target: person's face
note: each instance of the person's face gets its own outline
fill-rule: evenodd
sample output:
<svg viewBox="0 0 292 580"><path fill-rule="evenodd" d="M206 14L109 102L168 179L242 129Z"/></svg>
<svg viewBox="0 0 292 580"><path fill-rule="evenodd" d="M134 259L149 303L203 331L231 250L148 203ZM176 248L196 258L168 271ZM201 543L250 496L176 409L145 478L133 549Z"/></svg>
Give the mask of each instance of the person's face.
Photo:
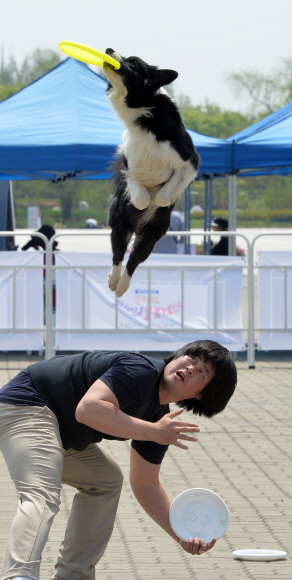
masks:
<svg viewBox="0 0 292 580"><path fill-rule="evenodd" d="M221 227L217 225L213 225L212 227L213 231L222 231L222 228Z"/></svg>
<svg viewBox="0 0 292 580"><path fill-rule="evenodd" d="M205 362L197 356L193 357L189 355L185 355L173 360L166 365L160 385L159 393L160 397L160 403L164 404L192 398L200 399L201 394L205 387L213 378L215 373L210 362Z"/></svg>

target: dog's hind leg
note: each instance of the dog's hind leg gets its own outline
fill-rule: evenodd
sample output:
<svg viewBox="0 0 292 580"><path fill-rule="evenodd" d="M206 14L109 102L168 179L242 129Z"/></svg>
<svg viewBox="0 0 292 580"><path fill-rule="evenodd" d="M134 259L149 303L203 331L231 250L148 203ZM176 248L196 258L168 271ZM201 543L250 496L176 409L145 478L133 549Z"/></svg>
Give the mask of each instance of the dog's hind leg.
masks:
<svg viewBox="0 0 292 580"><path fill-rule="evenodd" d="M150 202L150 195L146 187L139 185L127 178L127 195L132 204L139 210L144 210L149 206Z"/></svg>
<svg viewBox="0 0 292 580"><path fill-rule="evenodd" d="M116 292L117 297L121 297L128 289L130 285L131 279L134 272L140 263L145 261L151 253L157 240L150 236L150 239L144 238L144 237L135 242L135 244L123 273L117 285Z"/></svg>
<svg viewBox="0 0 292 580"><path fill-rule="evenodd" d="M152 252L156 242L166 233L170 223L170 216L173 206L166 208L158 208L151 222L145 225L136 236L136 237L133 249L130 255L124 271L116 287L116 293L117 297L121 297L129 288L132 276L137 267L148 258L151 253Z"/></svg>
<svg viewBox="0 0 292 580"><path fill-rule="evenodd" d="M127 246L131 238L132 233L130 231L125 234L119 226L115 226L112 231L111 236L111 240L113 255L113 265L107 279L110 290L114 292L116 291L118 283L120 279L121 275L122 262L127 249Z"/></svg>
<svg viewBox="0 0 292 580"><path fill-rule="evenodd" d="M126 267L116 287L116 296L119 298L127 291L130 285L131 279L131 278L128 274L127 269Z"/></svg>
<svg viewBox="0 0 292 580"><path fill-rule="evenodd" d="M108 277L107 279L110 290L114 292L116 289L121 276L122 261L117 265L113 265L110 272L109 271Z"/></svg>
<svg viewBox="0 0 292 580"><path fill-rule="evenodd" d="M112 292L116 291L121 275L123 259L126 252L128 244L131 238L132 233L129 233L127 237L123 240L124 244L119 244L118 250L112 240L113 258L113 263L112 268L108 275L107 280L109 287Z"/></svg>

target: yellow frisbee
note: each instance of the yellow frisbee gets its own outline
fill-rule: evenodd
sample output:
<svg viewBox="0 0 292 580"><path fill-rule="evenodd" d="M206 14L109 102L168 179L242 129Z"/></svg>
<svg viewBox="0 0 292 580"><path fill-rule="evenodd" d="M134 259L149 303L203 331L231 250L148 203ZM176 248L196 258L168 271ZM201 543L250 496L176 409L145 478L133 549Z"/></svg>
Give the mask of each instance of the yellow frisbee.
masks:
<svg viewBox="0 0 292 580"><path fill-rule="evenodd" d="M78 43L70 41L61 41L58 46L64 53L73 58L87 63L97 65L102 67L104 62L106 62L113 66L115 69L119 69L121 65L117 60L106 54L91 47Z"/></svg>

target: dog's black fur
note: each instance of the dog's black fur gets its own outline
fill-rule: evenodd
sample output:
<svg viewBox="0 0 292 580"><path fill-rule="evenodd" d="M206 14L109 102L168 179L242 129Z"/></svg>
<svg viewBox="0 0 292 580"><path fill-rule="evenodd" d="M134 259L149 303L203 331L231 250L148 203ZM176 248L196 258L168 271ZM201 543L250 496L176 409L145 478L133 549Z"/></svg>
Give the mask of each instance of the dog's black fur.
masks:
<svg viewBox="0 0 292 580"><path fill-rule="evenodd" d="M172 82L177 76L176 71L159 69L146 63L137 57L124 58L108 48L105 52L120 62L121 68L115 71L110 65L105 65L104 70L109 80L107 93L114 107L127 127L123 137L123 146L119 148L113 181L114 199L109 211L109 224L112 228L111 239L113 254L113 266L108 278L109 286L119 297L128 289L132 275L139 264L147 259L153 249L155 244L168 230L170 223L170 215L176 201L182 192L196 176L200 159L186 130L179 112L177 106L162 87ZM121 278L121 266L129 241L135 232L135 242L124 272Z"/></svg>

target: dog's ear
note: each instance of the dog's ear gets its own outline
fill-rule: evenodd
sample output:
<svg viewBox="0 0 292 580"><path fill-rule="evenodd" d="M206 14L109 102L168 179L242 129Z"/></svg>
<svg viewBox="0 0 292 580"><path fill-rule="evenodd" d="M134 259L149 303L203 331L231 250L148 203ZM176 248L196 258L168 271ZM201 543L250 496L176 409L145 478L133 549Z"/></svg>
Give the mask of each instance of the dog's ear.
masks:
<svg viewBox="0 0 292 580"><path fill-rule="evenodd" d="M151 77L152 85L157 89L161 87L169 84L175 80L178 76L178 74L176 71L167 69L163 69L161 70L157 70L152 72Z"/></svg>

